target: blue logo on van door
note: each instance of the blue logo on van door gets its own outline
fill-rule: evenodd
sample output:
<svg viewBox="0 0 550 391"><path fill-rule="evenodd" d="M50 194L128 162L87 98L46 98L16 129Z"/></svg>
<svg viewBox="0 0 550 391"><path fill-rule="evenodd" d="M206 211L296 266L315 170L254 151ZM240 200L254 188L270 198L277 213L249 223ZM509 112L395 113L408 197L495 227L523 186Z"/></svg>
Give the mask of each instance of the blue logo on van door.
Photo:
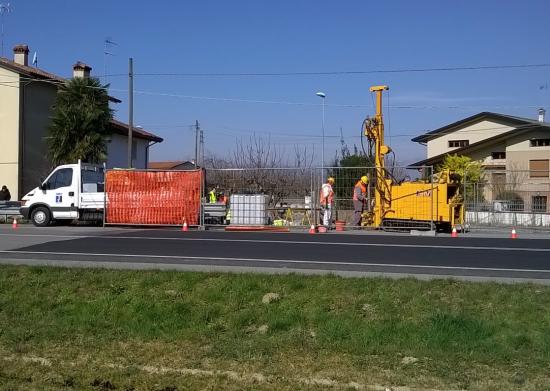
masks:
<svg viewBox="0 0 550 391"><path fill-rule="evenodd" d="M57 203L61 203L62 201L62 193L56 193L56 195L55 202Z"/></svg>

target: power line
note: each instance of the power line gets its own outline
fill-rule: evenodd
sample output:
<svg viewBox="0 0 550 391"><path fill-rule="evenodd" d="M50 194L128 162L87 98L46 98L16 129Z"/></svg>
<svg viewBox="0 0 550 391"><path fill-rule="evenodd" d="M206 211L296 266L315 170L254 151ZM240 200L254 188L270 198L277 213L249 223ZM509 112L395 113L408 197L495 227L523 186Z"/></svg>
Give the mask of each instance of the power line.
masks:
<svg viewBox="0 0 550 391"><path fill-rule="evenodd" d="M271 104L297 106L306 106L317 107L322 105L318 103L300 102L253 99L233 98L202 96L186 95L171 93L134 90L135 94L170 97L175 98L198 100L244 103ZM456 105L441 106L433 105L424 105L420 106L414 105L396 105L387 107L393 109L413 110L420 109L432 109L436 110L445 109L459 110L464 109L477 109L481 108L506 109L516 109L539 108L541 105L512 105L508 106L498 105L470 105L466 106ZM369 108L371 105L361 104L335 104L327 103L326 106L337 108L358 108L362 109ZM59 85L64 83L57 79L47 79L29 78L21 77L21 80L26 80L30 82L44 82ZM110 91L117 92L128 93L127 89L115 89L111 88ZM106 88L89 86L86 88L101 89ZM17 81L3 81L6 83L17 83Z"/></svg>
<svg viewBox="0 0 550 391"><path fill-rule="evenodd" d="M260 136L265 135L265 136L291 138L304 139L319 139L323 136L315 134L307 134L296 132L292 132L289 130L284 131L260 129L250 129L230 127L224 126L222 130L214 128L209 128L208 131L212 133L234 137ZM515 128L508 126L493 126L480 129L460 130L457 134L464 134L481 133L494 130L504 130L521 129L529 127L535 127L539 125L533 123L519 126ZM410 130L408 131L402 130L402 132L397 134L393 134L391 138L400 137L417 137L415 136L426 134L429 130ZM324 136L327 138L341 139L344 135L328 134ZM165 124L164 127L177 127L190 126L174 124L174 125ZM363 136L353 135L349 135L344 138L350 138L357 139ZM150 128L155 128L155 126L150 124L144 124L145 127ZM440 133L436 135L444 135L450 133Z"/></svg>
<svg viewBox="0 0 550 391"><path fill-rule="evenodd" d="M518 69L526 69L550 67L550 63L541 63L537 64L494 65L480 66L459 66L445 67L421 68L384 69L349 71L301 72L248 72L226 73L220 72L212 73L138 73L137 76L171 76L194 77L258 77L281 76L327 76L350 75L383 74L381 73L410 73L433 72L465 71L478 70L495 70ZM123 74L113 74L107 76L126 76Z"/></svg>
<svg viewBox="0 0 550 391"><path fill-rule="evenodd" d="M437 72L473 71L486 70L498 70L525 69L546 68L550 67L550 63L539 63L535 64L503 64L480 66L454 66L426 68L377 69L369 70L343 71L328 71L280 72L237 72L233 73L225 72L200 73L186 72L152 72L136 73L135 76L156 76L169 77L173 76L188 77L251 77L296 76L336 76L357 75L380 74L416 73ZM104 74L104 77L127 77L125 73Z"/></svg>
<svg viewBox="0 0 550 391"><path fill-rule="evenodd" d="M215 97L204 96L184 95L171 93L167 93L147 91L136 91L133 92L137 94L171 97L185 99L218 101L227 102L248 103L271 104L282 105L319 107L323 105L319 103L281 101L254 99ZM442 106L426 105L422 106L408 105L397 105L388 107L392 109L475 109L481 107L503 108L510 109L539 108L540 105L494 106L492 105L464 106L456 105ZM355 104L333 104L327 103L326 106L338 108L369 108L371 105ZM118 92L126 92L126 90L116 89L111 89L111 91Z"/></svg>

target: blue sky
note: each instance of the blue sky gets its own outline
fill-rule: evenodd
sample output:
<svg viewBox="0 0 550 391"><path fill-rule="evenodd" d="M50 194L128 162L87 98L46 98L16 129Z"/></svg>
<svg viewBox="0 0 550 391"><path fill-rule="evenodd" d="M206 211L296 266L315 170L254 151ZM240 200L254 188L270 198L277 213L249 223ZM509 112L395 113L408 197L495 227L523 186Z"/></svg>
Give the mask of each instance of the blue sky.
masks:
<svg viewBox="0 0 550 391"><path fill-rule="evenodd" d="M127 57L134 57L135 83L135 122L165 139L164 143L152 148L152 160L191 159L194 153L194 134L189 125L199 120L205 132L206 152L221 156L230 154L237 138L247 139L253 133L267 137L280 148L289 149L295 144L306 145L319 156L321 141L321 102L315 92L326 92L326 156L333 156L339 145L340 127L348 145L359 144L360 125L365 116L374 113L369 85L389 84L389 110L385 111L387 139L401 162L408 163L425 157L425 148L409 141L416 135L482 111L492 111L535 118L538 106L550 109L550 91L539 88L550 81L550 68L348 75L204 77L144 75L139 74L194 73L263 73L349 71L550 63L549 36L550 2L545 0L501 1L342 1L177 1L136 2L96 0L80 7L75 1L11 0L12 13L4 18L6 56L11 57L11 48L18 43L28 43L32 54L37 50L40 68L68 77L75 62L81 60L93 67L93 75L102 76L105 67L112 94L124 101L115 107L117 118L127 122ZM107 37L118 44L109 49L114 55L104 56L104 41ZM287 103L264 103L207 99L203 97Z"/></svg>

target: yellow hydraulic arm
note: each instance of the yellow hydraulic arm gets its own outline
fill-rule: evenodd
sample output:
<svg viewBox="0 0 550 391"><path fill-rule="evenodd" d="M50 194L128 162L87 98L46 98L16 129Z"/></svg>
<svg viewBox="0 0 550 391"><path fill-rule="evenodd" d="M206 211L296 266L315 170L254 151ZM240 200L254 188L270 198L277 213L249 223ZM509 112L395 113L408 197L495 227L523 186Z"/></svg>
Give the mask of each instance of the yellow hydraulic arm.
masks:
<svg viewBox="0 0 550 391"><path fill-rule="evenodd" d="M375 201L373 221L373 225L377 227L381 225L383 217L391 207L391 191L386 180L385 169L385 155L391 151L390 147L384 144L384 129L382 105L383 101L383 91L390 90L388 86L383 85L381 86L374 86L370 87L370 91L376 94L376 114L374 118L368 118L364 123L364 135L370 140L374 142L374 160L376 172L375 173L376 177L370 180L374 179L375 187Z"/></svg>

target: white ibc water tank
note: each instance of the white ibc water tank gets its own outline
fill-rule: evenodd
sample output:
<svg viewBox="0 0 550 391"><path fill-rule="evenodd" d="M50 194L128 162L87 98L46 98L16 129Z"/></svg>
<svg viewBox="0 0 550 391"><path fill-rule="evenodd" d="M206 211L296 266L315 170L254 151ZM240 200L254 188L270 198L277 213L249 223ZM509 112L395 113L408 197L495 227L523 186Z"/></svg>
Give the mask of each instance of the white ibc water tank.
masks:
<svg viewBox="0 0 550 391"><path fill-rule="evenodd" d="M231 225L267 225L268 207L268 196L263 194L249 195L243 195L235 194L230 196Z"/></svg>

